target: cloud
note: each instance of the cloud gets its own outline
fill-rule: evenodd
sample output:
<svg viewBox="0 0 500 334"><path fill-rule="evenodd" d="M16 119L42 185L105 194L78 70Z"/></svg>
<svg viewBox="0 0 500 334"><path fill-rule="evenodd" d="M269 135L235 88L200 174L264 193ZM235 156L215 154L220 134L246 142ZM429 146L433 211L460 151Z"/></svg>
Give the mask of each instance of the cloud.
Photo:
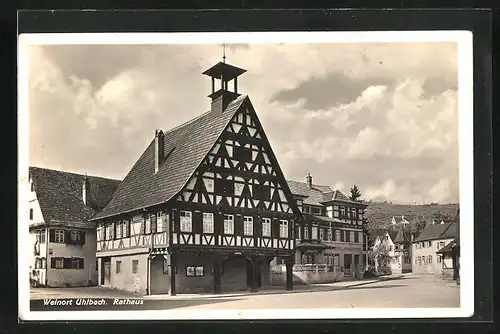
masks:
<svg viewBox="0 0 500 334"><path fill-rule="evenodd" d="M312 174L315 183L328 185L346 192L356 183L365 198L409 203L425 201L453 202L458 200L458 134L456 45L451 43L390 43L364 44L348 43L344 44L326 44L230 45L226 50L227 62L248 70L239 81L239 91L249 95L287 179L303 180L308 172ZM209 109L210 79L200 73L221 59L220 45L76 46L33 46L30 51L30 159L34 165L119 178L123 178L153 137L155 128L167 130L195 117Z"/></svg>

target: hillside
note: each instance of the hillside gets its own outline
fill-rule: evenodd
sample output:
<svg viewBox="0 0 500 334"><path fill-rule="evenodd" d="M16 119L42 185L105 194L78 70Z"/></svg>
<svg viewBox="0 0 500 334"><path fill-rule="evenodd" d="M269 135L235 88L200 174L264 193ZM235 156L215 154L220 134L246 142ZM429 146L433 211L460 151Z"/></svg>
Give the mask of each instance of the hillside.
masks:
<svg viewBox="0 0 500 334"><path fill-rule="evenodd" d="M365 212L365 218L379 226L384 226L390 224L392 217L401 217L403 214L407 220L410 221L415 217L420 216L429 216L436 212L439 212L443 214L448 215L454 218L456 216L459 205L458 203L450 204L437 204L415 205L408 205L394 204L382 202L367 202L368 206Z"/></svg>

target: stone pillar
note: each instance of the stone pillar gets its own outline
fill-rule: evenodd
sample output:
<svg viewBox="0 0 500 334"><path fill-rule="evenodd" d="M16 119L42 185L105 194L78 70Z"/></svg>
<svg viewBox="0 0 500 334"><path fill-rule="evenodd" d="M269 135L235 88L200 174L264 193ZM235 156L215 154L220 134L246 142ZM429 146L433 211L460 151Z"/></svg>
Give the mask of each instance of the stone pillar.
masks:
<svg viewBox="0 0 500 334"><path fill-rule="evenodd" d="M293 290L293 259L291 256L286 258L286 290Z"/></svg>
<svg viewBox="0 0 500 334"><path fill-rule="evenodd" d="M175 297L176 293L176 282L177 262L177 254L175 253L171 253L169 254L170 262L170 295Z"/></svg>

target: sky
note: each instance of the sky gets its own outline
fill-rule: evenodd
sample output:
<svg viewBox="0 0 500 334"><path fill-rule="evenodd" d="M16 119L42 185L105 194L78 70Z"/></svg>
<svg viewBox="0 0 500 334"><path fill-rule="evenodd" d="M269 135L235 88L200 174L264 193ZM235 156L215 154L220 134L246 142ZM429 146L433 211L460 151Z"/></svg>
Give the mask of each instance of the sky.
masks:
<svg viewBox="0 0 500 334"><path fill-rule="evenodd" d="M287 179L301 181L310 173L315 184L324 184L347 193L355 183L366 200L413 204L458 202L458 113L457 102L458 78L457 47L455 43L431 42L427 43L362 43L229 45L226 49L226 62L248 70L238 80L238 92L249 96ZM123 179L153 138L156 129L168 130L210 110L211 81L201 73L222 59L221 45L44 45L29 47L29 107L30 165L114 178Z"/></svg>

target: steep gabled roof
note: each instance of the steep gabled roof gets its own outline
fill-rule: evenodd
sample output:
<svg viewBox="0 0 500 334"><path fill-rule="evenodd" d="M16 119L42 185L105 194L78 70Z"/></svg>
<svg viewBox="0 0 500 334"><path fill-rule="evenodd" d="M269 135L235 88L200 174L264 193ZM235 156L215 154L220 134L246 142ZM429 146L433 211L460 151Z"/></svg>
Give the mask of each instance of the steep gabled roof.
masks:
<svg viewBox="0 0 500 334"><path fill-rule="evenodd" d="M83 200L83 186L85 175L48 169L37 167L30 167L29 170L41 211L45 222L57 222L84 223L90 219L98 212L104 208L110 201L113 193L119 184L119 180L105 178L94 176L87 176L90 199L89 203L85 204Z"/></svg>
<svg viewBox="0 0 500 334"><path fill-rule="evenodd" d="M299 195L305 197L303 201L304 204L311 205L322 206L322 201L323 203L325 193L334 192L329 186L323 185L319 185L313 184L310 189L305 182L294 181L292 180L287 180L288 185L293 195Z"/></svg>
<svg viewBox="0 0 500 334"><path fill-rule="evenodd" d="M251 103L246 95L242 95L230 103L223 112L215 112L209 111L192 120L164 133L164 154L165 158L157 173L155 173L155 145L154 138L119 186L110 202L94 219L97 219L134 211L147 207L160 204L168 201L181 190L209 152L234 116L246 102Z"/></svg>
<svg viewBox="0 0 500 334"><path fill-rule="evenodd" d="M443 224L439 224L429 225L424 228L418 237L414 239L414 242L418 242L423 241L439 239L449 239L455 238L457 232L457 228L456 223L445 223Z"/></svg>
<svg viewBox="0 0 500 334"><path fill-rule="evenodd" d="M392 230L387 230L388 235L389 233L389 237L390 237L392 242L395 243L395 240L399 232L400 231L394 230L390 229Z"/></svg>
<svg viewBox="0 0 500 334"><path fill-rule="evenodd" d="M411 240L410 233L401 229L400 229L397 234L395 238L393 240L394 243L403 244L411 243Z"/></svg>

